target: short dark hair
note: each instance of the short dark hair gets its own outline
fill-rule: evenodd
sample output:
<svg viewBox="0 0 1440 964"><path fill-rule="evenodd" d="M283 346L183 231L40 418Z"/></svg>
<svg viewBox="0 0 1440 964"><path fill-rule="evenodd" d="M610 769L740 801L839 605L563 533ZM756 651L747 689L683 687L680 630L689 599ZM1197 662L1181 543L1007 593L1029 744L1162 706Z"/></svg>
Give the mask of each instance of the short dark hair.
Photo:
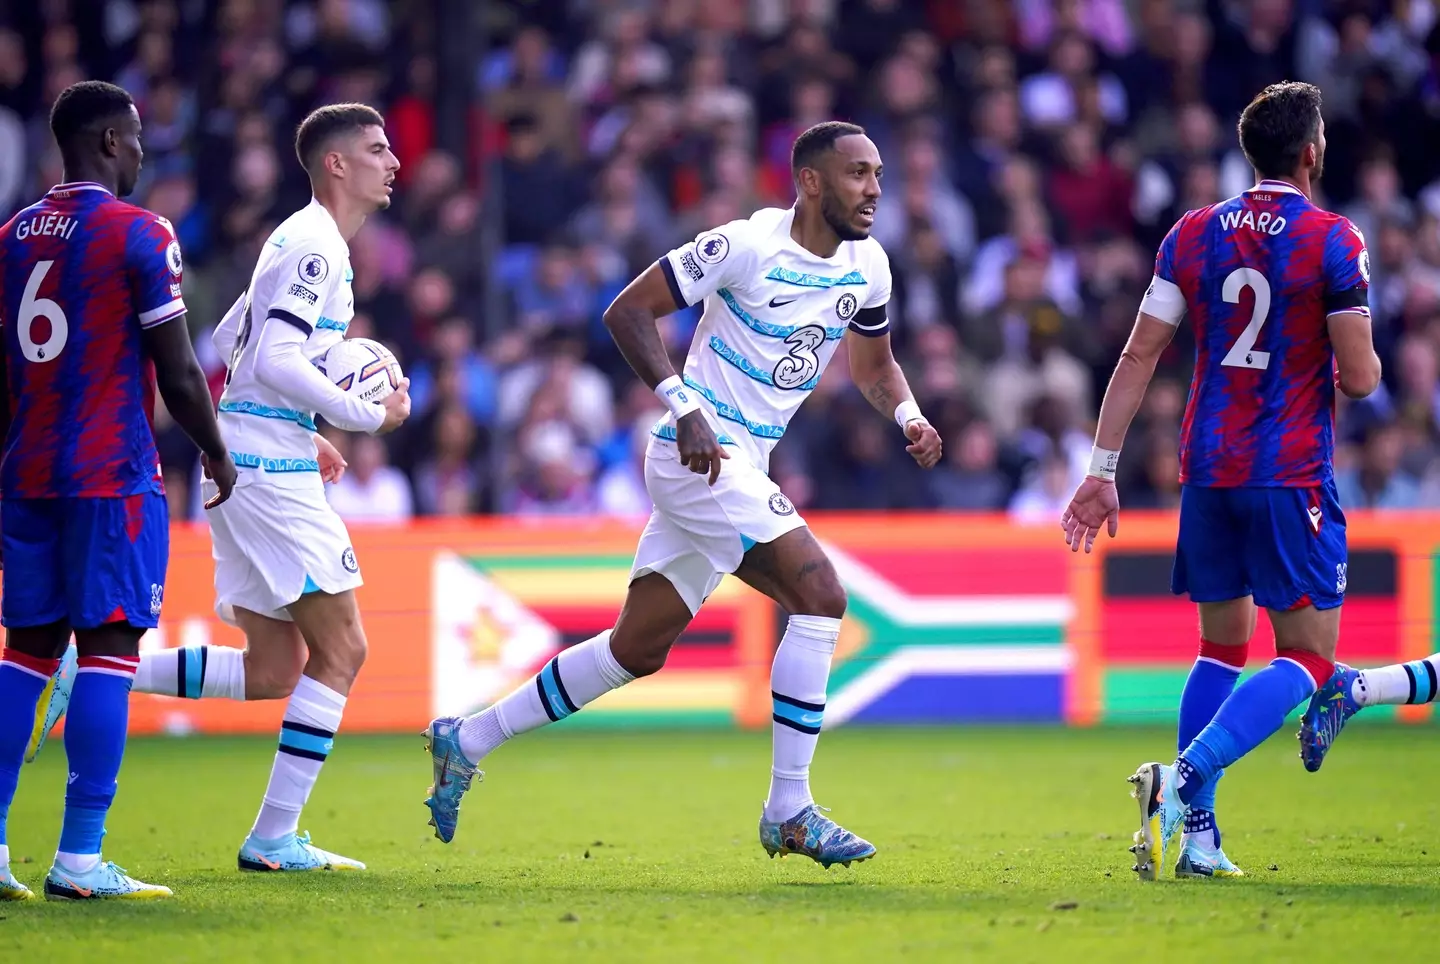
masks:
<svg viewBox="0 0 1440 964"><path fill-rule="evenodd" d="M1268 86L1257 95L1242 112L1238 126L1240 145L1247 159L1261 177L1287 177L1294 174L1306 145L1316 141L1321 117L1322 96L1318 87L1307 83L1286 81Z"/></svg>
<svg viewBox="0 0 1440 964"><path fill-rule="evenodd" d="M357 133L366 126L384 126L384 118L378 111L367 105L356 103L344 103L322 106L312 111L298 127L295 140L296 155L303 167L313 175L315 166L327 143L336 135L348 133Z"/></svg>
<svg viewBox="0 0 1440 964"><path fill-rule="evenodd" d="M792 174L797 174L802 168L814 166L822 154L833 149L837 140L842 137L853 135L864 135L867 131L862 127L852 123L837 121L827 121L815 125L802 132L796 139L792 148Z"/></svg>
<svg viewBox="0 0 1440 964"><path fill-rule="evenodd" d="M72 85L61 92L53 104L50 115L50 125L53 136L63 155L68 156L77 148L77 138L81 133L130 110L135 105L132 96L120 86L100 81L84 81Z"/></svg>

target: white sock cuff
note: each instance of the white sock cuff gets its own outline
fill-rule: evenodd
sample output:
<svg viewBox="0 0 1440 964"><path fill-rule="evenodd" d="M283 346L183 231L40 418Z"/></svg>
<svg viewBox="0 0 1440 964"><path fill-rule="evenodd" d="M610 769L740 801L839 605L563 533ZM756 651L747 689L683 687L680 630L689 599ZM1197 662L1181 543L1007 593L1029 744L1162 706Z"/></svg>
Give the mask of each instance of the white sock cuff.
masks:
<svg viewBox="0 0 1440 964"><path fill-rule="evenodd" d="M594 655L598 676L612 689L622 687L636 678L621 666L616 659L610 645L612 630L605 630L594 639Z"/></svg>
<svg viewBox="0 0 1440 964"><path fill-rule="evenodd" d="M296 685L286 709L285 718L332 732L338 730L346 702L346 697L312 678L302 675Z"/></svg>
<svg viewBox="0 0 1440 964"><path fill-rule="evenodd" d="M806 648L822 652L833 652L841 630L842 620L837 618L803 614L789 616L785 640L802 641Z"/></svg>

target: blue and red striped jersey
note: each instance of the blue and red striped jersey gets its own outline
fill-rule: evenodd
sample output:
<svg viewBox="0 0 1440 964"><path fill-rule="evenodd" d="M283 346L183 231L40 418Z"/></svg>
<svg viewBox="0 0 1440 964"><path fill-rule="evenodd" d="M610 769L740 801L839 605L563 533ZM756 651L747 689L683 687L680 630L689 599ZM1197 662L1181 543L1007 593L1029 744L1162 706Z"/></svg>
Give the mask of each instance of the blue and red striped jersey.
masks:
<svg viewBox="0 0 1440 964"><path fill-rule="evenodd" d="M1334 359L1326 318L1337 312L1368 313L1369 264L1363 236L1346 218L1320 209L1295 187L1280 181L1263 181L1236 197L1186 214L1169 232L1157 253L1154 282L1141 309L1174 324L1187 312L1195 327L1196 361L1180 437L1180 482L1203 487L1306 487L1329 481L1333 472Z"/></svg>
<svg viewBox="0 0 1440 964"><path fill-rule="evenodd" d="M0 496L7 498L109 497L163 491L152 427L155 390L155 368L142 347L141 330L183 316L181 251L168 220L119 200L99 184L75 183L54 187L42 200L18 213L0 231L0 306L11 420L0 467Z"/></svg>

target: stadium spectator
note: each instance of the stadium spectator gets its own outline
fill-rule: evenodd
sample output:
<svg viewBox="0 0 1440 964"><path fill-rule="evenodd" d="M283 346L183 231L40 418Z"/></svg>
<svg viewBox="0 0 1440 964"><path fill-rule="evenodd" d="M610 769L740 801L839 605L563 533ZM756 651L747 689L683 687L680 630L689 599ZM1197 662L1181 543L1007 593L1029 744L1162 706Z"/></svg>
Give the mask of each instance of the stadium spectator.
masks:
<svg viewBox="0 0 1440 964"><path fill-rule="evenodd" d="M349 465L339 482L327 488L329 502L346 523L367 522L399 522L408 520L413 514L412 494L409 481L401 471L388 464L386 450L381 440L373 436L360 434L347 439L344 447L337 446Z"/></svg>
<svg viewBox="0 0 1440 964"><path fill-rule="evenodd" d="M1251 175L1232 134L1238 110L1262 83L1296 74L1322 83L1330 147L1321 202L1353 219L1369 242L1375 339L1385 364L1385 386L1364 404L1342 404L1338 462L1352 505L1440 504L1440 403L1434 359L1440 340L1440 170L1428 145L1440 134L1440 82L1430 52L1440 41L1428 4L1175 3L1170 0L984 0L968 4L859 0L798 4L492 4L490 45L457 71L436 39L472 25L438 20L434 6L372 0L208 4L102 0L39 6L0 25L0 207L8 217L60 176L45 117L57 91L83 77L121 80L136 94L145 124L146 167L135 197L174 223L186 256L185 295L199 355L217 388L226 365L209 344L209 330L247 284L257 251L280 215L304 203L305 181L290 152L295 122L317 103L356 95L376 101L403 164L393 209L372 219L350 244L357 315L349 331L391 344L414 379L414 423L385 440L387 469L407 475L416 513L633 511L644 502L633 469L647 411L599 316L621 286L678 241L767 205L792 203L789 148L799 130L832 116L868 123L888 169L875 230L891 256L895 350L952 450L929 486L883 467L894 447L871 444L868 412L852 413L843 352L776 450L771 471L797 505L1040 509L1062 461L1055 439L1029 417L1038 400L1056 397L1083 433L1132 321L1158 241L1181 214L1247 188ZM1183 324L1141 416L1147 456L1129 461L1119 482L1130 505L1170 503L1165 446L1173 446L1194 346ZM163 411L156 419L178 515L194 514L192 450L166 446ZM661 321L665 343L682 359L700 312L693 308ZM541 386L559 400L536 422Z"/></svg>

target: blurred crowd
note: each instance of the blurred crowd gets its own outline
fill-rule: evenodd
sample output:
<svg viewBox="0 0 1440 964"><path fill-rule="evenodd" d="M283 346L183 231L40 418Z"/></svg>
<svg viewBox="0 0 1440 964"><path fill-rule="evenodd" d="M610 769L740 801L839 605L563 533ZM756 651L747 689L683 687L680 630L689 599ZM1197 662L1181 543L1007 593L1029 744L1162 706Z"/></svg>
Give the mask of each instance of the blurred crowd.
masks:
<svg viewBox="0 0 1440 964"><path fill-rule="evenodd" d="M380 106L402 167L393 209L371 219L351 244L357 317L349 331L391 344L412 380L415 416L386 439L335 435L351 466L331 498L349 520L474 513L643 515L650 509L639 465L658 402L631 374L600 323L605 305L647 263L701 230L793 199L788 148L800 129L831 117L865 124L887 164L875 233L892 258L894 349L947 450L940 467L924 474L905 455L900 434L850 387L843 348L776 450L770 472L801 509L945 509L1004 512L1051 524L1088 464L1094 413L1152 270L1155 246L1181 213L1245 189L1252 177L1233 136L1239 111L1258 88L1281 79L1312 80L1325 90L1328 149L1319 203L1350 216L1369 239L1376 340L1387 370L1382 391L1339 412L1338 484L1346 507L1440 507L1440 28L1433 0L560 0L446 4L422 0L38 0L0 3L0 213L9 215L60 178L45 113L58 90L88 76L115 80L136 95L145 127L146 169L134 199L175 223L185 252L189 325L217 387L224 373L208 331L245 284L269 229L309 198L290 140L304 112L321 103L356 99ZM1194 350L1184 325L1159 370L1121 461L1122 505L1166 508L1177 503L1176 435ZM177 515L194 515L195 452L161 413L162 459ZM694 308L660 322L678 365L699 315ZM483 36L458 73L444 55L446 36ZM460 84L465 111L436 108Z"/></svg>

